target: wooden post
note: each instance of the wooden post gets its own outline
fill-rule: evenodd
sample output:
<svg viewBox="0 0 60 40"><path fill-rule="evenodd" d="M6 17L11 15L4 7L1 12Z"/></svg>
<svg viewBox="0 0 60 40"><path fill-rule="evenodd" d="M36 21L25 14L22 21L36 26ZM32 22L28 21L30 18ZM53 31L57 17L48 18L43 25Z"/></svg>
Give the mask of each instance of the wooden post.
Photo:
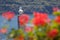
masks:
<svg viewBox="0 0 60 40"><path fill-rule="evenodd" d="M18 15L18 30L20 28L19 17Z"/></svg>

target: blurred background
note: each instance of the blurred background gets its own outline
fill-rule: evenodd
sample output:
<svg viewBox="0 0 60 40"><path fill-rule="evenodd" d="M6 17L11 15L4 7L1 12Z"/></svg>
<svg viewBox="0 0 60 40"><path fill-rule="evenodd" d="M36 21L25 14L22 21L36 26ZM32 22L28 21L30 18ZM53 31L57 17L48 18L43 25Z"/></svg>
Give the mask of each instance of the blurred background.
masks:
<svg viewBox="0 0 60 40"><path fill-rule="evenodd" d="M0 0L0 27L1 29L3 26L8 24L9 28L8 29L9 32L11 29L12 28L18 29L18 21L17 17L18 19L17 15L19 14L18 10L19 12L19 7L23 7L21 8L25 11L23 12L27 14L30 15L30 18L34 17L31 15L33 15L33 11L41 12L45 12L50 15L48 16L51 18L53 18L52 13L53 10L51 9L54 7L59 7L60 9L60 0ZM16 14L14 18L9 22L1 16L2 13L6 11L11 11L16 13L14 14ZM2 35L2 39L5 40L4 38L5 36L0 34L1 37ZM28 26L30 25L29 23Z"/></svg>
<svg viewBox="0 0 60 40"><path fill-rule="evenodd" d="M53 10L51 9L54 7L59 7L60 9L60 0L0 0L0 27L1 29L3 25L8 24L9 24L10 27L7 29L11 30L9 29L13 28L17 29L18 28L18 24L17 20L18 22L17 15L19 14L18 9L19 11L19 7L23 7L22 8L24 11L24 13L29 14L31 17L32 19L32 15L33 11L44 12L48 13L50 18L53 18L52 14L51 16ZM1 15L4 11L5 12L6 11L11 11L15 12L16 16L9 22L4 19ZM5 24L5 22L6 22L6 23ZM29 25L28 24L28 26L29 26Z"/></svg>

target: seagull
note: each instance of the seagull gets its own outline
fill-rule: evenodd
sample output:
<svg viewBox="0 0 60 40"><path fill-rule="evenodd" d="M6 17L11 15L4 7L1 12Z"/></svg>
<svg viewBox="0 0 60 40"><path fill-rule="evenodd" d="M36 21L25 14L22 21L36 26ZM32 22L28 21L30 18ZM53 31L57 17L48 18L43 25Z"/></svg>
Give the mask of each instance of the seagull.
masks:
<svg viewBox="0 0 60 40"><path fill-rule="evenodd" d="M23 12L23 11L22 7L19 7L19 11L18 11L21 15Z"/></svg>

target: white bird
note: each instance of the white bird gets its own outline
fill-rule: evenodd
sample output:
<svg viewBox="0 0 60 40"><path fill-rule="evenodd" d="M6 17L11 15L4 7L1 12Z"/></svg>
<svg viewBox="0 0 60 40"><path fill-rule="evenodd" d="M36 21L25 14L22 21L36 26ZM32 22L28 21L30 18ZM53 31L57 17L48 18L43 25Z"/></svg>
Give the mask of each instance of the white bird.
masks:
<svg viewBox="0 0 60 40"><path fill-rule="evenodd" d="M23 11L22 7L20 7L18 12L21 14L23 13Z"/></svg>

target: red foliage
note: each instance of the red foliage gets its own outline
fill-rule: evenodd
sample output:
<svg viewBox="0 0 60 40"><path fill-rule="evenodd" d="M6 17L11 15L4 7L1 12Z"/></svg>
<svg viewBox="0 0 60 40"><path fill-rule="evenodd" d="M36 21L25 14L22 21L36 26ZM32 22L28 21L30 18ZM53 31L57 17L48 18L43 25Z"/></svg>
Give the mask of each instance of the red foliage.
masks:
<svg viewBox="0 0 60 40"><path fill-rule="evenodd" d="M0 32L3 34L7 33L7 29L6 28L2 28L1 30L0 28Z"/></svg>
<svg viewBox="0 0 60 40"><path fill-rule="evenodd" d="M40 13L38 12L33 12L33 16L35 17L39 17Z"/></svg>
<svg viewBox="0 0 60 40"><path fill-rule="evenodd" d="M8 20L11 20L14 16L15 15L14 12L8 11L5 12L4 13L3 11L2 16Z"/></svg>
<svg viewBox="0 0 60 40"><path fill-rule="evenodd" d="M53 11L55 12L59 10L59 8L57 7L53 7Z"/></svg>
<svg viewBox="0 0 60 40"><path fill-rule="evenodd" d="M44 25L49 22L50 22L50 19L49 19L47 14L45 13L34 12L33 15L34 15L33 22L34 25Z"/></svg>
<svg viewBox="0 0 60 40"><path fill-rule="evenodd" d="M31 27L26 27L25 30L25 32L32 32L33 30L33 28Z"/></svg>
<svg viewBox="0 0 60 40"><path fill-rule="evenodd" d="M1 34L1 29L0 32Z"/></svg>
<svg viewBox="0 0 60 40"><path fill-rule="evenodd" d="M28 23L29 19L29 15L25 14L23 14L19 16L19 21L20 25L25 25L23 24Z"/></svg>
<svg viewBox="0 0 60 40"><path fill-rule="evenodd" d="M53 38L58 34L58 30L56 29L54 29L49 32L48 33L48 37Z"/></svg>
<svg viewBox="0 0 60 40"><path fill-rule="evenodd" d="M60 16L56 16L55 19L55 20L59 25L60 23Z"/></svg>

